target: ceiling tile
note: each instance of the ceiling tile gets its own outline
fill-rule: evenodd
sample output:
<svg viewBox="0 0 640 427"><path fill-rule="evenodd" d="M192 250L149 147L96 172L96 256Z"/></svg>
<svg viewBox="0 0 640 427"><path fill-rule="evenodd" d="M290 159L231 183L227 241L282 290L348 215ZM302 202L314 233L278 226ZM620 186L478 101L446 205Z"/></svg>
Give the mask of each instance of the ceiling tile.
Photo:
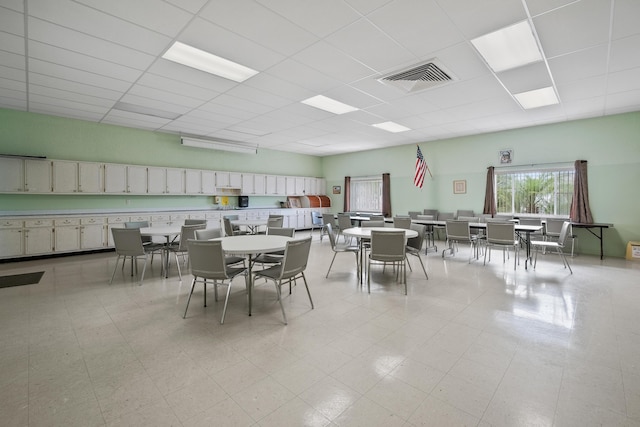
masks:
<svg viewBox="0 0 640 427"><path fill-rule="evenodd" d="M609 67L609 71L613 72L640 67L640 34L622 39L616 40L611 43L611 50Z"/></svg>
<svg viewBox="0 0 640 427"><path fill-rule="evenodd" d="M121 95L121 91L112 90L97 86L86 84L71 80L64 79L47 75L30 72L29 75L29 84L55 88L62 90L116 101Z"/></svg>
<svg viewBox="0 0 640 427"><path fill-rule="evenodd" d="M130 67L141 70L147 69L155 58L152 56L142 52L69 29L34 18L30 17L28 21L29 29L29 39L37 41L66 49L117 64L125 64Z"/></svg>
<svg viewBox="0 0 640 427"><path fill-rule="evenodd" d="M461 33L469 39L477 37L494 31L521 21L527 19L526 11L522 5L521 1L502 0L464 1L438 0L436 1L445 12L456 27L460 29Z"/></svg>
<svg viewBox="0 0 640 427"><path fill-rule="evenodd" d="M402 46L415 55L419 57L432 54L432 52L452 46L465 40L443 11L434 0L425 0L418 2L411 0L396 0L367 15L369 20Z"/></svg>
<svg viewBox="0 0 640 427"><path fill-rule="evenodd" d="M37 1L29 3L29 15L59 26L123 46L150 54L159 54L164 50L169 42L170 38L131 23L69 0L58 0L54 2L44 1Z"/></svg>
<svg viewBox="0 0 640 427"><path fill-rule="evenodd" d="M234 0L234 2L220 1L209 2L202 12L200 16L250 40L254 40L263 46L288 56L297 52L317 41L317 37L263 6L253 0ZM251 10L251 13L238 13L238 10ZM272 31L275 27L279 31Z"/></svg>
<svg viewBox="0 0 640 427"><path fill-rule="evenodd" d="M359 19L362 16L346 4L343 0L325 0L321 2L301 2L298 0L258 0L259 3L284 17L301 28L303 28L319 37L324 37L353 22Z"/></svg>
<svg viewBox="0 0 640 427"><path fill-rule="evenodd" d="M110 89L118 91L122 91L127 90L130 86L129 82L108 77L51 63L33 58L29 60L29 68L30 72L59 78L65 80L82 83L102 88Z"/></svg>
<svg viewBox="0 0 640 427"><path fill-rule="evenodd" d="M179 0L180 7L175 6L166 1L158 0L111 0L107 1L99 0L76 0L77 2L121 19L128 22L135 22L137 25L172 38L178 35L185 25L193 18L193 14L203 5L206 0L200 2L199 6L196 4L195 10L188 12L181 8L186 3L186 0Z"/></svg>
<svg viewBox="0 0 640 427"><path fill-rule="evenodd" d="M4 32L0 31L0 46L2 51L23 55L25 54L25 45L24 38L17 35Z"/></svg>
<svg viewBox="0 0 640 427"><path fill-rule="evenodd" d="M402 64L415 61L416 57L406 49L398 45L397 42L381 31L366 19L362 19L325 38L327 41L337 48L342 50L352 57L360 61L365 65L379 72L383 72L397 67Z"/></svg>
<svg viewBox="0 0 640 427"><path fill-rule="evenodd" d="M509 92L514 94L546 87L552 86L553 83L544 62L537 62L532 64L499 73L497 76Z"/></svg>
<svg viewBox="0 0 640 427"><path fill-rule="evenodd" d="M582 0L532 19L545 54L549 58L573 52L608 42L609 34L609 19L602 19L610 16L611 12L609 1L595 0Z"/></svg>
<svg viewBox="0 0 640 427"><path fill-rule="evenodd" d="M24 14L4 7L0 7L0 28L3 30L1 31L22 37L24 36Z"/></svg>
<svg viewBox="0 0 640 427"><path fill-rule="evenodd" d="M324 74L344 83L349 83L369 76L376 75L375 71L331 45L321 41L292 56L293 59L315 69Z"/></svg>
<svg viewBox="0 0 640 427"><path fill-rule="evenodd" d="M607 57L609 50L605 44L600 46L553 58L548 61L552 76L557 84L568 82L605 74L607 70Z"/></svg>
<svg viewBox="0 0 640 427"><path fill-rule="evenodd" d="M615 0L614 4L613 27L613 32L612 36L614 40L616 39L638 34L640 30L638 23L638 18L640 15L640 3L636 0Z"/></svg>
<svg viewBox="0 0 640 427"><path fill-rule="evenodd" d="M35 41L29 41L29 57L53 64L57 64L65 67L88 72L94 74L128 82L133 82L140 77L142 73L140 70L86 55L53 46Z"/></svg>

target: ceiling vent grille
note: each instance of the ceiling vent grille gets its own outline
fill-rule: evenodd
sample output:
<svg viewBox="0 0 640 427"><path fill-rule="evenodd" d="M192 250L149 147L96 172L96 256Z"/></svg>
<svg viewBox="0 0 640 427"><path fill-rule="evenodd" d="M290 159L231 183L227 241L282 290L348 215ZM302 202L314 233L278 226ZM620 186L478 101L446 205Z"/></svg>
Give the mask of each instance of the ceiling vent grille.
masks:
<svg viewBox="0 0 640 427"><path fill-rule="evenodd" d="M441 86L449 83L449 82L458 80L441 62L436 59L432 59L427 62L407 69L395 72L379 79L380 82L388 85L397 87L405 91L410 93Z"/></svg>

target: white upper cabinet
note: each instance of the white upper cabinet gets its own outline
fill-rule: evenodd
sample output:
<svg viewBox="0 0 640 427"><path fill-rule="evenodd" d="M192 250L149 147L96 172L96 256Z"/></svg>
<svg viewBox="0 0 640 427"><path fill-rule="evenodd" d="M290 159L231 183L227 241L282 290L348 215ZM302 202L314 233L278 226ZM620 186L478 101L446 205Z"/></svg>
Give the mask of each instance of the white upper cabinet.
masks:
<svg viewBox="0 0 640 427"><path fill-rule="evenodd" d="M316 190L314 194L321 195L325 195L326 193L326 180L323 178L316 178Z"/></svg>
<svg viewBox="0 0 640 427"><path fill-rule="evenodd" d="M74 193L78 192L79 177L78 172L78 162L62 161L52 161L53 187L53 193Z"/></svg>
<svg viewBox="0 0 640 427"><path fill-rule="evenodd" d="M241 193L245 195L253 195L254 193L254 174L246 173L247 174L242 174L241 189Z"/></svg>
<svg viewBox="0 0 640 427"><path fill-rule="evenodd" d="M135 166L129 165L131 166L127 166L127 192L131 194L147 194L147 167Z"/></svg>
<svg viewBox="0 0 640 427"><path fill-rule="evenodd" d="M205 194L211 195L215 193L215 172L213 171L201 170L201 183L202 193Z"/></svg>
<svg viewBox="0 0 640 427"><path fill-rule="evenodd" d="M37 193L50 193L52 190L52 168L50 160L46 160L26 159L24 164L25 166L25 182L24 187L26 192Z"/></svg>
<svg viewBox="0 0 640 427"><path fill-rule="evenodd" d="M262 174L254 174L254 195L265 195L266 193L266 176Z"/></svg>
<svg viewBox="0 0 640 427"><path fill-rule="evenodd" d="M265 194L270 195L277 195L277 177L274 175L266 175L265 178Z"/></svg>
<svg viewBox="0 0 640 427"><path fill-rule="evenodd" d="M78 192L83 193L95 194L104 192L103 165L99 163L79 162L78 165Z"/></svg>
<svg viewBox="0 0 640 427"><path fill-rule="evenodd" d="M104 170L105 178L105 193L115 194L127 192L127 166L122 164L105 164Z"/></svg>
<svg viewBox="0 0 640 427"><path fill-rule="evenodd" d="M164 194L166 191L166 169L158 167L148 167L147 170L147 190L148 194Z"/></svg>
<svg viewBox="0 0 640 427"><path fill-rule="evenodd" d="M202 171L198 170L188 169L185 172L185 194L202 194L203 190L202 189Z"/></svg>
<svg viewBox="0 0 640 427"><path fill-rule="evenodd" d="M180 195L185 194L185 170L181 169L167 168L166 171L166 193L169 194Z"/></svg>
<svg viewBox="0 0 640 427"><path fill-rule="evenodd" d="M242 186L242 173L230 172L229 175L229 186L232 188L241 188Z"/></svg>
<svg viewBox="0 0 640 427"><path fill-rule="evenodd" d="M0 192L7 193L24 191L24 161L22 158L0 157Z"/></svg>
<svg viewBox="0 0 640 427"><path fill-rule="evenodd" d="M303 177L295 177L295 195L304 195L305 193L305 178Z"/></svg>
<svg viewBox="0 0 640 427"><path fill-rule="evenodd" d="M291 176L286 176L285 179L285 187L286 185L285 194L288 195L295 195L296 193L296 178Z"/></svg>
<svg viewBox="0 0 640 427"><path fill-rule="evenodd" d="M103 192L103 167L101 163L79 162L53 160L52 163L53 193L75 193L98 194Z"/></svg>

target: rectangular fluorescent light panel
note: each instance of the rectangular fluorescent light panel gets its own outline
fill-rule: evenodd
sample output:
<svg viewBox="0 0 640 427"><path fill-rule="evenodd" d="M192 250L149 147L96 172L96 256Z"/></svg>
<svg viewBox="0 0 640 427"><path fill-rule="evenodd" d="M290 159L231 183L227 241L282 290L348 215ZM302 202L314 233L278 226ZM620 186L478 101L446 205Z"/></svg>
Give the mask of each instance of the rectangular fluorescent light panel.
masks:
<svg viewBox="0 0 640 427"><path fill-rule="evenodd" d="M410 128L404 126L394 122L389 121L387 122L380 123L371 125L380 129L395 133L403 132L411 130Z"/></svg>
<svg viewBox="0 0 640 427"><path fill-rule="evenodd" d="M357 111L358 108L348 105L327 97L320 95L318 95L307 99L300 102L304 104L327 111L336 114L342 114L350 112Z"/></svg>
<svg viewBox="0 0 640 427"><path fill-rule="evenodd" d="M182 114L156 109L152 108L118 101L113 107L113 109L123 111L129 112L161 118L172 120L179 118Z"/></svg>
<svg viewBox="0 0 640 427"><path fill-rule="evenodd" d="M513 95L524 109L531 109L546 106L558 104L559 100L553 87L547 87Z"/></svg>
<svg viewBox="0 0 640 427"><path fill-rule="evenodd" d="M529 64L543 59L529 22L525 20L521 22L474 39L471 42L495 73Z"/></svg>
<svg viewBox="0 0 640 427"><path fill-rule="evenodd" d="M182 145L191 147L208 149L226 151L250 154L257 154L257 146L246 145L235 143L231 141L214 140L210 140L187 137L181 137L181 143Z"/></svg>
<svg viewBox="0 0 640 427"><path fill-rule="evenodd" d="M252 69L188 45L176 41L165 53L162 57L169 60L212 74L237 82L242 82L257 74L259 72Z"/></svg>

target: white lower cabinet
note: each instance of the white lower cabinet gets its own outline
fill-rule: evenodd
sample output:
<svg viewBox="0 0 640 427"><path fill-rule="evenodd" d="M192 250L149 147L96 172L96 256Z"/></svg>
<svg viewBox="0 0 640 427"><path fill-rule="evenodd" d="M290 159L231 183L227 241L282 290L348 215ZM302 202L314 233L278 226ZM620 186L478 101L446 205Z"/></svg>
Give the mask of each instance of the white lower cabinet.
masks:
<svg viewBox="0 0 640 427"><path fill-rule="evenodd" d="M0 258L18 257L24 255L24 233L22 227L22 221L12 221L13 227L11 225L3 226L0 230L0 243ZM2 222L7 223L7 220Z"/></svg>
<svg viewBox="0 0 640 427"><path fill-rule="evenodd" d="M270 214L284 216L284 227L299 229L310 228L311 220L310 213L312 209L249 209L247 210L211 211L192 211L168 213L155 213L145 212L128 215L87 216L79 215L71 216L53 215L49 217L24 219L17 217L0 219L0 258L17 258L25 256L42 255L65 252L70 253L113 247L111 228L123 228L128 221L148 221L151 227L166 226L181 226L185 219L207 219L207 228L222 228L221 217L228 215L237 215L239 219L267 219Z"/></svg>
<svg viewBox="0 0 640 427"><path fill-rule="evenodd" d="M54 249L54 243L53 220L45 219L43 220L29 220L25 221L24 236L24 255L39 255L52 253Z"/></svg>
<svg viewBox="0 0 640 427"><path fill-rule="evenodd" d="M80 248L80 218L68 218L66 219L58 219L54 220L54 237L55 235L54 248L54 252L63 252L78 251Z"/></svg>
<svg viewBox="0 0 640 427"><path fill-rule="evenodd" d="M106 218L100 217L91 217L89 218L81 218L80 235L80 248L84 250L95 249L99 249L105 247L106 237Z"/></svg>

